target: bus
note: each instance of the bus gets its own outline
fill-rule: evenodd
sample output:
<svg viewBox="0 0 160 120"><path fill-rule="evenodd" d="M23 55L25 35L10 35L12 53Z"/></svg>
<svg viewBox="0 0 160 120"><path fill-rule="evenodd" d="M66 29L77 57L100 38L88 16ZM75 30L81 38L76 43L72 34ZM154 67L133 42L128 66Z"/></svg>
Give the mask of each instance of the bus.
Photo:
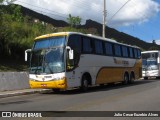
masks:
<svg viewBox="0 0 160 120"><path fill-rule="evenodd" d="M58 32L60 33L55 33L43 35L35 38L33 46L31 50L25 50L25 58L27 62L27 54L31 53L28 61L29 61L30 65L29 70L29 83L31 88L43 88L52 89L53 91L66 90L73 88L79 88L84 91L87 91L89 86L102 85L110 83L123 82L124 84L133 83L135 79L141 78L142 74L142 67L141 52L139 48L135 46L126 45L110 39L104 38L89 34L84 34L76 32Z"/></svg>
<svg viewBox="0 0 160 120"><path fill-rule="evenodd" d="M154 77L159 78L160 76L160 51L156 50L151 50L153 51L145 51L141 53L142 55L142 75L144 79L149 79L147 78Z"/></svg>

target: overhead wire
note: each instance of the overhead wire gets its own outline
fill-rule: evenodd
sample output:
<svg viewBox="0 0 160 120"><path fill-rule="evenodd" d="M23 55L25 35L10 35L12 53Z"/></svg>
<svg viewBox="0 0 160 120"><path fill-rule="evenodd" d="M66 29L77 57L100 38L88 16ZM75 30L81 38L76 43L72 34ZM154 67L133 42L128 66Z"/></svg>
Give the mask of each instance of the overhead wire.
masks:
<svg viewBox="0 0 160 120"><path fill-rule="evenodd" d="M43 14L44 13L56 16L58 16L66 20L66 18L69 16L66 14L60 13L56 11L51 10L38 6L28 3L18 0L17 1L17 2L25 4L29 6L31 6L39 9L33 9ZM74 7L77 8L82 8L80 9L84 8L85 10L89 10L90 8L90 6L79 0L80 1L76 1L74 0L73 3L74 3ZM108 23L121 11L119 10L122 10L127 4L128 3L132 0L129 0L126 2L124 2L126 3L122 5L113 15L109 18ZM135 13L141 15L143 14L139 14L142 12L137 12L139 13ZM95 18L95 19L99 19L97 15ZM142 15L146 18L148 17L144 15ZM86 20L82 18L82 21L84 21ZM98 12L102 13L100 12L103 12L99 10ZM134 8L135 10L137 9L135 8ZM131 1L133 1L136 2L133 0Z"/></svg>
<svg viewBox="0 0 160 120"><path fill-rule="evenodd" d="M113 14L113 16L107 21L109 22L119 13L122 8L125 8L123 7L131 1L132 0L129 0L126 2L125 3L122 7L121 6L115 14Z"/></svg>
<svg viewBox="0 0 160 120"><path fill-rule="evenodd" d="M52 14L53 15L60 16L62 18L68 19L67 18L69 14L66 14L60 13L56 11L51 10L38 6L25 2L18 0L16 0L16 2L28 5L29 7L33 6L31 7L40 8L35 10L40 12L43 13L44 13L44 11L42 12L42 9L45 10L45 13ZM85 19L81 18L82 21L87 21ZM29 9L34 9L32 8L31 8ZM40 10L39 11L39 9L40 9ZM49 12L46 12L47 11ZM53 14L53 13L54 13L55 14Z"/></svg>
<svg viewBox="0 0 160 120"><path fill-rule="evenodd" d="M20 3L21 3L34 7L46 10L52 12L63 15L67 15L62 13L61 13L51 10L38 6L30 4L30 3L19 1L21 0L15 0Z"/></svg>

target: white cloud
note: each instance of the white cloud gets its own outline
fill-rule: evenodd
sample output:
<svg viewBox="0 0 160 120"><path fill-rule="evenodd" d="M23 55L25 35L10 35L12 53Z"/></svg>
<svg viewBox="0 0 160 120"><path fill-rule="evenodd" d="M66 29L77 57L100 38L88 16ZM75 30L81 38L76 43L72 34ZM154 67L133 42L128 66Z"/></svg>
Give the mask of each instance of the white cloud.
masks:
<svg viewBox="0 0 160 120"><path fill-rule="evenodd" d="M91 19L96 21L100 23L102 22L103 1L104 0L17 0L16 3L20 4L32 9L37 10L38 10L38 12L46 14L51 17L58 19L66 20L68 16L68 14L72 14L74 16L80 16L82 19L83 23L84 23L86 19ZM132 0L127 3L110 21L110 18L129 0L106 0L107 16L107 24L112 27L121 26L123 26L135 24L139 24L143 23L147 21L154 16L160 11L160 3L159 5L156 1L150 0Z"/></svg>

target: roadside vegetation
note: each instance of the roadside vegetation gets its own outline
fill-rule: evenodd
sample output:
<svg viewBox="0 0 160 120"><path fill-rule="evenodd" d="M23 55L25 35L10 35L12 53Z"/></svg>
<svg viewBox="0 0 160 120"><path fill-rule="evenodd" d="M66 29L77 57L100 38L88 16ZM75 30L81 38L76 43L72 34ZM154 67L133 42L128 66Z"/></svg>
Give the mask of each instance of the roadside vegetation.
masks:
<svg viewBox="0 0 160 120"><path fill-rule="evenodd" d="M9 0L0 0L0 71L23 71L27 70L27 63L24 62L24 51L32 47L33 41L35 37L41 35L49 33L65 31L74 31L79 32L86 33L86 30L78 28L78 25L80 25L81 20L79 17L75 17L70 15L68 16L70 17L66 18L70 25L70 26L62 28L56 28L52 25L39 20L30 16L24 16L21 11L21 7L17 5L13 4L12 5L13 0L9 2L7 1ZM6 3L9 5L4 5L4 2Z"/></svg>
<svg viewBox="0 0 160 120"><path fill-rule="evenodd" d="M97 28L95 27L86 27L82 25L81 24L81 18L78 16L72 16L70 13L67 18L66 18L68 26L62 27L56 27L51 24L45 22L34 17L34 15L30 16L31 15L23 15L21 6L13 4L14 0L0 0L0 72L5 71L26 71L28 67L28 63L24 63L24 51L31 48L33 43L34 38L40 35L57 32L67 32L65 31L79 32L87 34L91 34L100 35L101 33L101 25L98 24ZM146 47L147 46L150 50L155 49L159 49L159 46L156 45L156 43L150 44L143 44L144 42L130 36L126 36L126 34L118 33L115 32L115 30L111 29L106 31L109 38L115 39L119 42L121 42L126 43L131 45L136 43L143 48L141 49L145 51Z"/></svg>

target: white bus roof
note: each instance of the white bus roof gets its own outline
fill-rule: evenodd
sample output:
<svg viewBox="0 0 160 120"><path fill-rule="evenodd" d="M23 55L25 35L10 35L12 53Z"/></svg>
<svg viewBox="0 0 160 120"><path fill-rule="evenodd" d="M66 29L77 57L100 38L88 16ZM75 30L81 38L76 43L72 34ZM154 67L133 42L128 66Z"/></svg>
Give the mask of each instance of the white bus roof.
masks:
<svg viewBox="0 0 160 120"><path fill-rule="evenodd" d="M145 51L141 52L143 54L147 53L151 53L160 52L159 50L153 50L149 51Z"/></svg>
<svg viewBox="0 0 160 120"><path fill-rule="evenodd" d="M54 33L42 35L35 38L35 40L39 40L40 39L49 37L56 36L66 35L77 34L89 37L100 39L104 41L106 41L119 44L122 45L123 45L136 48L141 49L139 47L126 44L121 43L116 41L117 40L108 39L110 38L105 38L98 36L90 34L85 34L78 32L57 32L59 33Z"/></svg>
<svg viewBox="0 0 160 120"><path fill-rule="evenodd" d="M77 34L90 37L100 39L104 41L106 41L119 44L127 46L136 48L141 49L137 46L134 46L126 44L121 43L116 41L117 40L113 40L108 38L104 38L100 36L98 36L91 34L85 34L77 32L68 32L68 34Z"/></svg>

